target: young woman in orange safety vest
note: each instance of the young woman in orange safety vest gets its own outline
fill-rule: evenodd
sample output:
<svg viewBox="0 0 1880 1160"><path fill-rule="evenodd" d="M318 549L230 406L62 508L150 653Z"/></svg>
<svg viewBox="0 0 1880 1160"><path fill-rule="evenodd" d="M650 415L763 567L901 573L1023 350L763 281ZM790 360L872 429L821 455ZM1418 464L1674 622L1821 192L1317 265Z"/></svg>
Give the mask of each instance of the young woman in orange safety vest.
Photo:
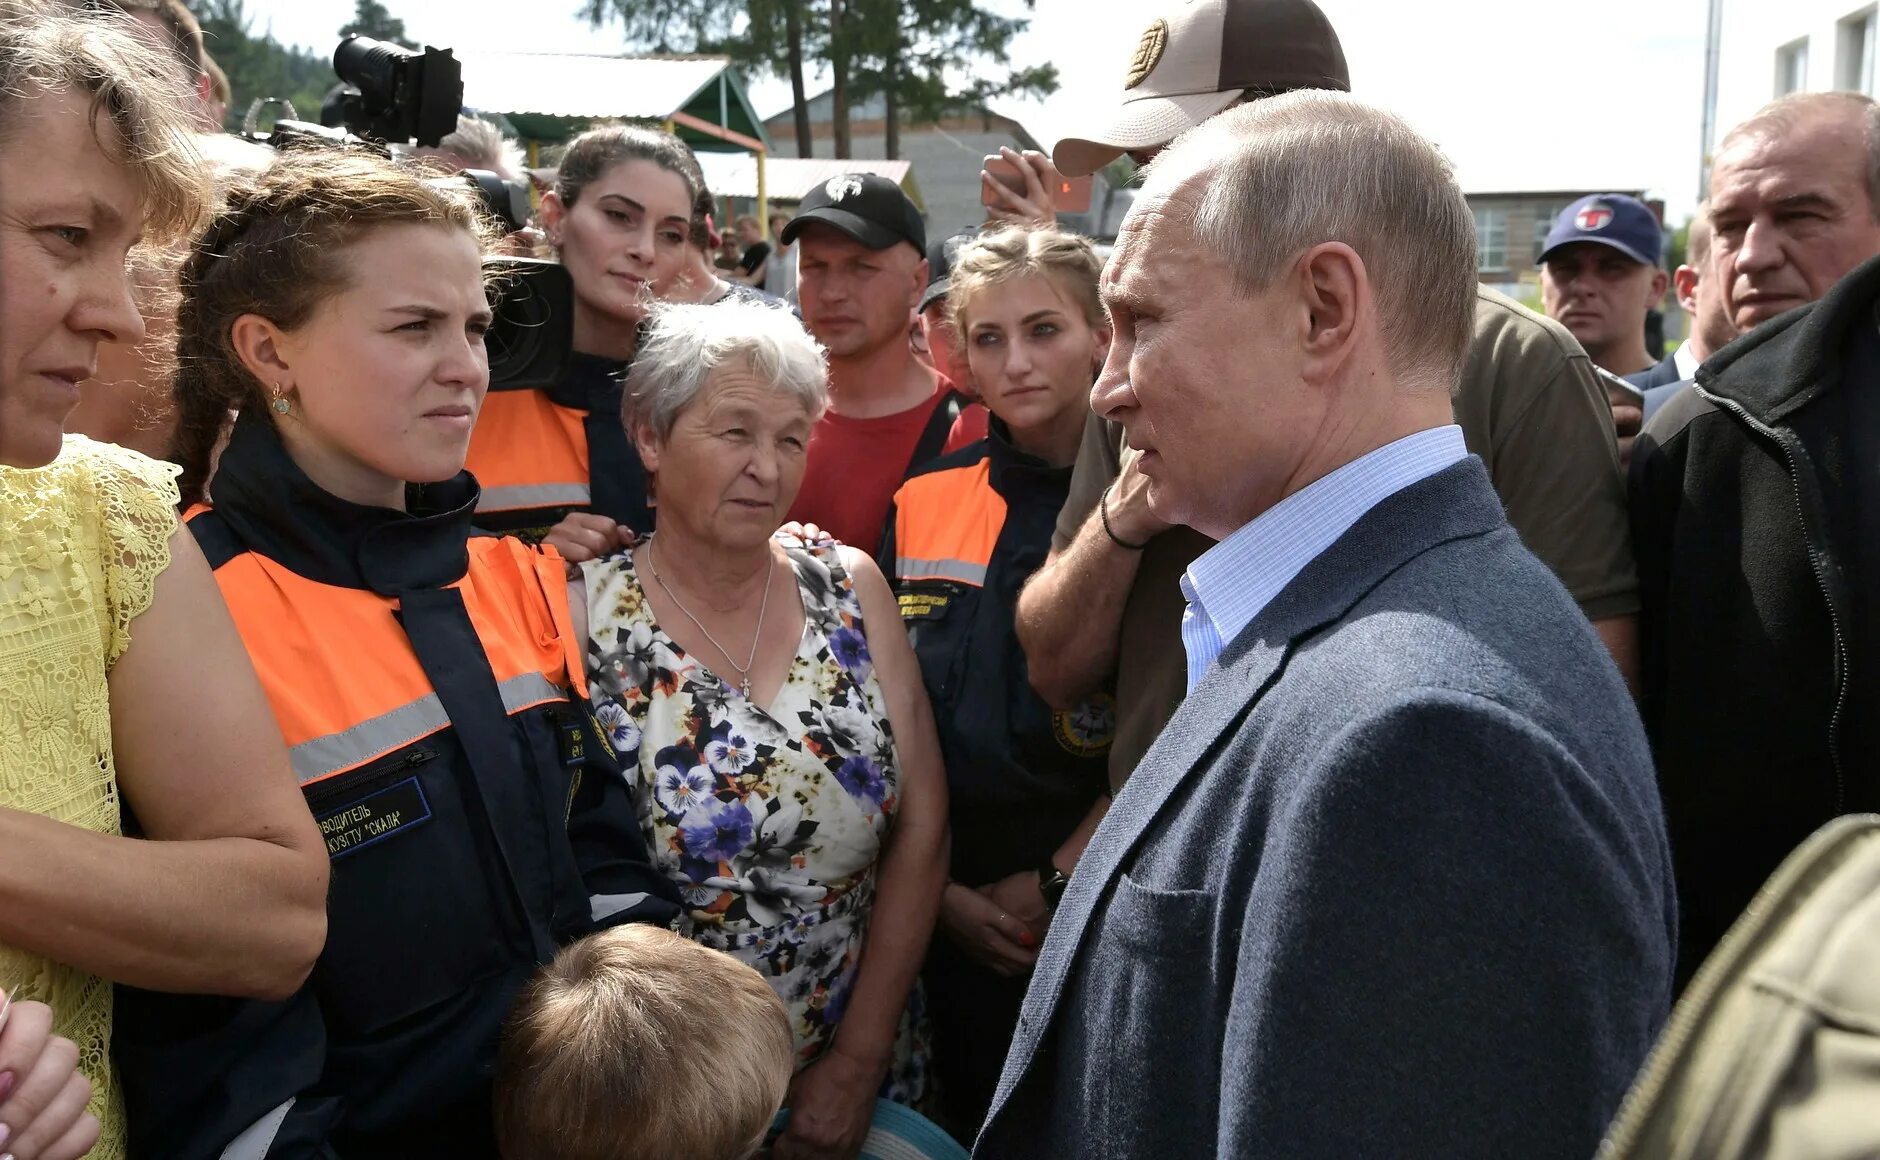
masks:
<svg viewBox="0 0 1880 1160"><path fill-rule="evenodd" d="M568 516L604 531L611 543L620 524L639 534L654 528L643 465L621 425L621 389L655 287L670 283L688 260L688 238L703 180L690 148L670 134L641 126L613 125L590 130L569 142L560 161L555 189L543 198L543 226L575 290L573 352L560 381L548 387L491 391L471 443L467 465L484 486L477 507L477 526L538 540Z"/></svg>
<svg viewBox="0 0 1880 1160"><path fill-rule="evenodd" d="M1032 689L1012 618L1019 590L1046 558L1088 412L1088 393L1108 349L1110 332L1096 293L1100 264L1087 240L1053 230L1010 230L981 236L956 251L949 275L949 312L962 340L974 383L992 415L987 436L926 466L899 488L883 557L893 566L900 605L933 705L947 770L952 822L951 876L924 974L934 1026L934 1065L950 1127L969 1141L986 1114L1050 914L1107 804L1107 752L1115 724L1107 696L1057 712Z"/></svg>
<svg viewBox="0 0 1880 1160"><path fill-rule="evenodd" d="M122 994L119 1043L135 1156L218 1157L239 1135L241 1157L494 1158L489 1087L501 1025L516 991L559 947L604 925L676 916L676 898L649 865L625 786L587 716L583 666L558 557L512 539L472 535L479 485L461 466L489 381L483 334L492 318L480 265L486 234L470 193L388 161L350 152L286 154L231 202L197 242L180 278L177 458L189 526L208 557L269 699L332 863L328 943L305 989L285 1005ZM205 495L210 457L231 409L239 411Z"/></svg>

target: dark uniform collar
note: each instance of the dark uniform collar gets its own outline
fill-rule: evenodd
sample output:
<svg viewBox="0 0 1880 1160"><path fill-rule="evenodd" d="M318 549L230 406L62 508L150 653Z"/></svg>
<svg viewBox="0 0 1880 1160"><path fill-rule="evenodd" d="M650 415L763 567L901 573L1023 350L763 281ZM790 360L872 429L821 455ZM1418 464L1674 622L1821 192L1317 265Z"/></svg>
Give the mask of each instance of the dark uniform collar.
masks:
<svg viewBox="0 0 1880 1160"><path fill-rule="evenodd" d="M350 503L320 488L293 461L268 418L246 411L237 420L208 491L215 511L231 528L244 546L315 582L394 595L411 590L442 587L460 579L468 569L467 542L480 488L468 471L440 484L408 486L409 512Z"/></svg>
<svg viewBox="0 0 1880 1160"><path fill-rule="evenodd" d="M990 482L996 492L1008 496L1016 490L1026 488L1052 488L1062 493L1067 489L1073 466L1053 467L1042 459L1018 449L1012 441L1009 427L995 415L989 418L987 439Z"/></svg>
<svg viewBox="0 0 1880 1160"><path fill-rule="evenodd" d="M546 389L550 400L558 405L590 413L618 416L628 362L575 351L570 353L564 373L559 381Z"/></svg>

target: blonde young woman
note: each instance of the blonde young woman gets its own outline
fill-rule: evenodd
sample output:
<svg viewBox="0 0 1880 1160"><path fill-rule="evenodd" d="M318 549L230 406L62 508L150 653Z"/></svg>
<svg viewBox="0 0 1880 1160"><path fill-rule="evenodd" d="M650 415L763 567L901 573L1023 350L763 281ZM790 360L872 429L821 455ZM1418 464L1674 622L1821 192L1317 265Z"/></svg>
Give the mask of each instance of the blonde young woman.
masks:
<svg viewBox="0 0 1880 1160"><path fill-rule="evenodd" d="M1110 332L1096 293L1100 264L1087 240L1052 229L1011 229L968 241L953 257L947 306L981 397L992 413L987 436L926 467L897 492L886 559L894 562L899 603L932 703L945 760L952 813L951 873L924 976L935 1018L935 1068L950 1128L969 1143L986 1113L1051 910L1107 803L1105 765L1114 716L1107 697L1094 698L1070 712L1055 712L1032 690L1012 619L1018 591L1046 557L1087 415L1089 392L1109 345Z"/></svg>

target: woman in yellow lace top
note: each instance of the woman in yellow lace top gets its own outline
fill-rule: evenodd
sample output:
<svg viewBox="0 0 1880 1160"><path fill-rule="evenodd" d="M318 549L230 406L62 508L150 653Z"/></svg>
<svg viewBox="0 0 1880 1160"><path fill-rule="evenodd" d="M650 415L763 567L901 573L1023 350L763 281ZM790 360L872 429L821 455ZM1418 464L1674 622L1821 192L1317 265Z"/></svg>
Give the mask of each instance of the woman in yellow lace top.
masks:
<svg viewBox="0 0 1880 1160"><path fill-rule="evenodd" d="M177 111L186 107L173 65L145 46L126 20L17 0L0 0L0 312L0 994L51 1004L57 1033L79 1045L81 1079L40 1064L19 1074L0 1066L0 1154L76 1158L101 1131L93 1157L123 1156L123 1124L110 1073L111 982L167 991L278 998L294 993L324 942L325 853L290 772L279 734L204 558L174 517L174 469L125 450L61 433L102 341L136 341L144 326L130 298L125 256L140 237L176 236L195 222L203 201L201 172ZM138 827L146 841L121 836L121 825Z"/></svg>

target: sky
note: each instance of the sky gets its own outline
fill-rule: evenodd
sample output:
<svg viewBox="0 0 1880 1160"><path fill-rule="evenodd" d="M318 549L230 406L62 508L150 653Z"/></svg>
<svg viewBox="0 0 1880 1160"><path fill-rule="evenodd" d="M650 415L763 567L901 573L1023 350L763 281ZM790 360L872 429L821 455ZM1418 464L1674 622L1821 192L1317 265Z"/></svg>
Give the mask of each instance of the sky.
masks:
<svg viewBox="0 0 1880 1160"><path fill-rule="evenodd" d="M1636 0L1626 5L1542 0L1318 0L1342 39L1356 94L1400 114L1445 149L1466 191L1641 189L1666 201L1670 220L1682 222L1695 202L1698 175L1704 40L1705 0ZM1063 87L1043 101L1011 101L995 107L1023 123L1046 147L1077 128L1080 112L1115 101L1131 50L1159 4L1147 0L1036 0L1029 29L1013 42L1014 63L1056 62ZM536 0L525 7L508 0L385 0L418 41L470 51L622 52L618 26L595 31L575 15L579 0ZM353 0L247 0L256 31L271 30L277 39L327 52L353 11ZM749 86L754 106L765 117L789 107L788 83L762 80ZM992 8L1023 14L1019 0L992 0Z"/></svg>

